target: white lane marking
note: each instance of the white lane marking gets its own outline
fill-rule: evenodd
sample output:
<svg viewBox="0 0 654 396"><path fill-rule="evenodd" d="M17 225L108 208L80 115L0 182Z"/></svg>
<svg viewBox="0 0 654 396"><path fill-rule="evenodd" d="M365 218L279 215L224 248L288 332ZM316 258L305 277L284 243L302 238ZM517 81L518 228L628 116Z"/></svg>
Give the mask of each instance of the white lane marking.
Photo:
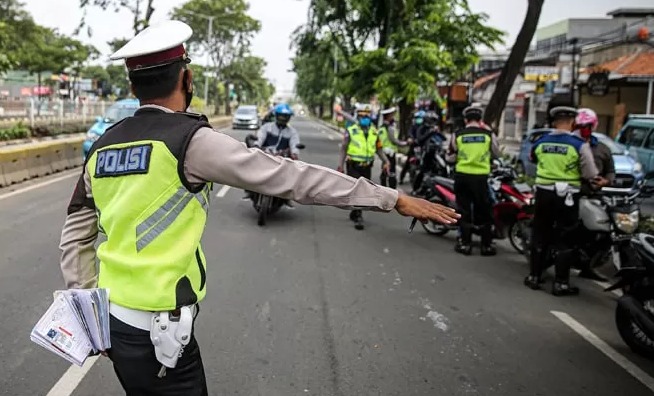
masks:
<svg viewBox="0 0 654 396"><path fill-rule="evenodd" d="M84 377L96 362L99 356L94 356L87 359L82 367L75 365L71 365L58 381L45 396L69 396L73 393Z"/></svg>
<svg viewBox="0 0 654 396"><path fill-rule="evenodd" d="M216 197L221 198L225 197L231 187L228 185L223 185L216 195Z"/></svg>
<svg viewBox="0 0 654 396"><path fill-rule="evenodd" d="M594 280L593 282L601 287L603 288L601 289L605 289L611 286L611 284L604 282ZM620 297L622 296L622 292L619 290L612 290L611 292L617 296Z"/></svg>
<svg viewBox="0 0 654 396"><path fill-rule="evenodd" d="M2 195L0 195L0 200L1 200L17 195L30 191L65 180L74 176L78 176L81 174L77 172L73 172L63 176L58 177L36 184L31 185L18 190L13 191Z"/></svg>
<svg viewBox="0 0 654 396"><path fill-rule="evenodd" d="M654 378L653 378L598 337L593 333L565 312L549 311L555 316L591 344L603 353L653 392L654 392Z"/></svg>

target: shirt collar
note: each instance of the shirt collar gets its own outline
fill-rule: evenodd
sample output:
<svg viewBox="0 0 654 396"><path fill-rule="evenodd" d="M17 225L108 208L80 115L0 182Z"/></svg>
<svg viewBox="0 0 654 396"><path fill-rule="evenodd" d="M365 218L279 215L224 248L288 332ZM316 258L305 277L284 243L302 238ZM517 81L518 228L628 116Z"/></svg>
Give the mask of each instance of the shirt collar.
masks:
<svg viewBox="0 0 654 396"><path fill-rule="evenodd" d="M174 111L173 110L166 107L152 104L148 104L140 106L140 109L148 108L157 109L163 111L167 113L174 113Z"/></svg>

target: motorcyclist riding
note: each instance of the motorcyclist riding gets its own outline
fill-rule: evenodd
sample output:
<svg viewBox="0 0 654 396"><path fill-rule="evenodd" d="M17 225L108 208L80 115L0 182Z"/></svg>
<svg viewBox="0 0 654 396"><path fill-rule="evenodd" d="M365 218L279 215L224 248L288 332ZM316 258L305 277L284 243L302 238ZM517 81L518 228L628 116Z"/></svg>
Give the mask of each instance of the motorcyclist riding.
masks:
<svg viewBox="0 0 654 396"><path fill-rule="evenodd" d="M434 112L426 112L424 118L424 123L418 130L416 134L415 145L423 148L423 159L420 170L414 181L413 188L414 195L419 193L425 175L433 171L435 167L435 158L436 150L444 144L446 137L438 130L438 115Z"/></svg>
<svg viewBox="0 0 654 396"><path fill-rule="evenodd" d="M288 104L283 103L275 106L273 112L275 121L264 124L258 131L256 141L246 137L246 145L249 147L255 147L260 148L265 151L272 150L276 152L288 150L290 153L290 158L294 160L299 159L299 151L298 146L300 143L299 135L295 129L288 124L293 114L292 110ZM247 190L244 199L250 199L251 193ZM286 201L287 206L292 207L291 201Z"/></svg>
<svg viewBox="0 0 654 396"><path fill-rule="evenodd" d="M407 154L407 164L410 159L415 158L415 142L418 130L422 125L424 121L425 111L419 110L414 113L413 123L409 131L409 138L414 142L409 146L409 150ZM399 183L404 185L404 180L406 176L409 171L409 166L405 165L402 169L400 176Z"/></svg>

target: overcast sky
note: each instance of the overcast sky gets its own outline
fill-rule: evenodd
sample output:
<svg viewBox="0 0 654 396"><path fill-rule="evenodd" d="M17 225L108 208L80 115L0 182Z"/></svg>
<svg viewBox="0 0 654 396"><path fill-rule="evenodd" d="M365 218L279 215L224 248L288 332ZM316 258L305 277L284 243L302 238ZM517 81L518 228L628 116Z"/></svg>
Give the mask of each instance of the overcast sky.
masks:
<svg viewBox="0 0 654 396"><path fill-rule="evenodd" d="M264 58L268 64L266 72L268 78L275 83L279 91L292 90L295 74L287 72L291 67L289 48L289 36L294 29L305 22L309 0L250 0L250 15L262 22L262 29L253 41L253 53ZM614 8L654 6L652 0L546 0L540 23L541 27L566 18L601 17ZM83 13L78 9L79 0L23 0L28 10L39 24L59 29L62 33L71 34L78 24ZM109 55L109 49L106 42L116 37L126 37L132 35L131 18L128 13L93 9L88 12L87 21L93 28L93 37L81 36L81 40L95 45L105 57ZM490 17L490 24L508 33L506 45L510 47L521 25L526 9L527 0L468 0L472 10L487 13ZM184 3L184 0L154 0L155 9L151 22L167 19L171 9ZM195 63L204 64L204 59L194 59Z"/></svg>

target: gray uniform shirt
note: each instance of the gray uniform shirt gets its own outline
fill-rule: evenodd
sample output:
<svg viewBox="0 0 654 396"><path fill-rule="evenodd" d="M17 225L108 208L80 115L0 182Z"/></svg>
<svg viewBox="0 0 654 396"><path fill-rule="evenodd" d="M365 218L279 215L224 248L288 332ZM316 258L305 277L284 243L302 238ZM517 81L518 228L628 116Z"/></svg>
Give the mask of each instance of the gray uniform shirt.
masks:
<svg viewBox="0 0 654 396"><path fill-rule="evenodd" d="M242 143L227 135L206 127L198 130L189 143L184 164L184 174L190 183L201 184L208 181L293 200L303 204L326 205L349 209L356 208L387 212L393 210L399 197L396 190L379 186L363 178L355 179L325 167L273 156L256 149L249 149ZM64 280L67 288L88 288L97 286L97 274L95 244L98 234L98 220L95 210L83 207L67 216L62 232L60 245L61 255L60 263ZM92 199L91 179L87 172L82 172L87 198ZM169 109L153 106L170 113Z"/></svg>

